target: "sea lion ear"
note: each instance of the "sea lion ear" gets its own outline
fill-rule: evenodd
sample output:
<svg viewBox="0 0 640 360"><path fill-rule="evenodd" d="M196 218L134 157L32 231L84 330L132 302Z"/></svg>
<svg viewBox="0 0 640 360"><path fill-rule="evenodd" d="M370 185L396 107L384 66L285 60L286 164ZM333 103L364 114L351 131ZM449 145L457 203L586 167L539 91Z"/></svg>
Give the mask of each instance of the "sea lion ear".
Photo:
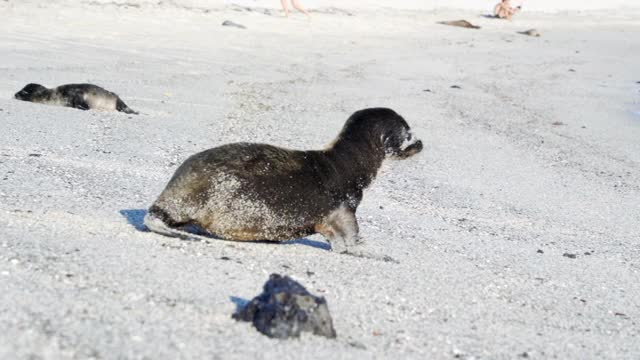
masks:
<svg viewBox="0 0 640 360"><path fill-rule="evenodd" d="M389 153L392 147L392 142L393 132L391 131L385 131L381 136L381 140L385 153Z"/></svg>

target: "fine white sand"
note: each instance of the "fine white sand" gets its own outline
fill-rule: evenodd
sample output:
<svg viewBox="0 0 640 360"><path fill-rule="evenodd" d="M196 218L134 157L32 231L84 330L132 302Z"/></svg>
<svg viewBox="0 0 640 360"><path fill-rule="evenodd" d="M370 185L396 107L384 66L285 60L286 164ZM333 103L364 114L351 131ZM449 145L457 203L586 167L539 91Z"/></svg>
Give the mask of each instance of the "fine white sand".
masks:
<svg viewBox="0 0 640 360"><path fill-rule="evenodd" d="M512 23L482 17L487 11L426 8L339 6L341 2L305 2L314 12L311 22L298 13L285 20L274 3L247 2L241 7L222 2L152 1L3 1L0 5L0 359L121 358L141 359L326 358L538 359L635 358L639 355L640 237L640 13L621 0L600 11L578 12L576 2L559 13L522 12ZM404 116L425 145L423 153L409 160L385 163L357 213L366 251L394 257L398 264L334 254L320 235L282 244L182 241L143 231L142 216L183 159L198 151L229 142L252 141L304 149L321 148L332 140L352 111L371 106L389 106ZM292 341L272 340L230 317L239 302L254 297L272 272L289 275L328 301L339 338L332 340L308 336ZM30 81L50 86L88 81L118 93L140 116L48 106L12 100L13 94ZM483 27L477 31L440 25L436 21L466 19ZM543 35L536 39L516 33L534 27ZM246 30L219 26L226 19L245 25Z"/></svg>

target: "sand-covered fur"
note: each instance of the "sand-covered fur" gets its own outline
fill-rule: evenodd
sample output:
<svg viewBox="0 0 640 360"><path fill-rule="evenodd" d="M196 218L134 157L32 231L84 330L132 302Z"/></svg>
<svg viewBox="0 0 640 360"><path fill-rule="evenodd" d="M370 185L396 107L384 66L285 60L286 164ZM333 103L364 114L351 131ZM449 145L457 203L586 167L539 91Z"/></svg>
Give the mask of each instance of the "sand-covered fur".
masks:
<svg viewBox="0 0 640 360"><path fill-rule="evenodd" d="M137 112L128 107L119 97L118 95L93 84L72 84L62 85L52 89L49 89L39 84L30 83L14 95L14 99L44 104L70 107L83 110L95 109L95 110L118 111L130 114L137 114Z"/></svg>

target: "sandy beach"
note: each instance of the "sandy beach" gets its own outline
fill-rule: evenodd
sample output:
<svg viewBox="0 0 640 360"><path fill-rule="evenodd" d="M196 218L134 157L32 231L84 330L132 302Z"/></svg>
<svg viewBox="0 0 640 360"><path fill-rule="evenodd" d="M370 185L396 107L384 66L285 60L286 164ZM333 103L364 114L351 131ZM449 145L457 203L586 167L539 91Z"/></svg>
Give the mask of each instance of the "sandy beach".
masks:
<svg viewBox="0 0 640 360"><path fill-rule="evenodd" d="M640 353L640 59L640 7L620 0L603 9L592 2L552 11L524 11L512 22L487 18L474 6L456 9L414 5L378 7L380 0L341 6L339 1L303 1L313 13L310 21L299 13L283 19L276 2L136 1L67 1L3 1L0 7L0 359L234 359L355 358L470 359L635 359ZM184 241L145 231L143 216L181 162L198 151L232 142L259 142L297 149L320 149L332 141L353 111L375 106L391 107L404 117L425 145L423 153L404 161L386 161L357 212L366 251L395 258L398 263L334 254L320 234L281 244ZM333 340L308 335L296 340L273 340L230 318L238 305L256 296L271 272L288 275L327 300L338 336ZM49 106L13 100L13 94L32 81L49 87L86 81L118 93L139 115ZM440 25L437 21L465 19L482 27L477 30ZM542 37L528 37L517 32L537 28ZM220 26L225 19L244 25L246 29Z"/></svg>

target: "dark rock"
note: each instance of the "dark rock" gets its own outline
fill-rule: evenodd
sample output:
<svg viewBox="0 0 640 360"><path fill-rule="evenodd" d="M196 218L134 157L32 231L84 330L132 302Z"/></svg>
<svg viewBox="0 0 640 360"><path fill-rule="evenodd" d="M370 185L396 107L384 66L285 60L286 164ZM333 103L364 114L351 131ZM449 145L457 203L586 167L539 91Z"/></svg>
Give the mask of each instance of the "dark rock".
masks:
<svg viewBox="0 0 640 360"><path fill-rule="evenodd" d="M544 251L540 249L539 250L538 248L537 253L542 254L544 253Z"/></svg>
<svg viewBox="0 0 640 360"><path fill-rule="evenodd" d="M242 29L246 29L247 28L243 25L233 22L229 20L225 20L222 24L222 26L226 26L235 27Z"/></svg>
<svg viewBox="0 0 640 360"><path fill-rule="evenodd" d="M570 69L567 71L572 72L576 72L576 70L574 69Z"/></svg>
<svg viewBox="0 0 640 360"><path fill-rule="evenodd" d="M451 88L456 89L461 89L461 87L457 85L452 85Z"/></svg>
<svg viewBox="0 0 640 360"><path fill-rule="evenodd" d="M271 274L269 279L264 286L263 293L253 299L243 308L232 316L235 320L252 322L258 331L270 337L283 339L293 337L299 337L301 332L306 331L330 338L335 338L336 334L326 301L323 297L317 297L311 294L300 284L288 277L277 274Z"/></svg>
<svg viewBox="0 0 640 360"><path fill-rule="evenodd" d="M569 258L573 259L577 258L577 255L575 254L568 253L564 253L563 256Z"/></svg>
<svg viewBox="0 0 640 360"><path fill-rule="evenodd" d="M539 37L541 36L539 32L535 29L530 29L525 31L519 32L518 33L525 35L531 36L534 37Z"/></svg>
<svg viewBox="0 0 640 360"><path fill-rule="evenodd" d="M226 256L222 256L221 258L220 256L220 260L227 260L227 261L232 259Z"/></svg>
<svg viewBox="0 0 640 360"><path fill-rule="evenodd" d="M482 27L474 25L469 22L465 20L457 20L455 21L447 21L437 22L440 24L452 26L467 28L474 29L479 29Z"/></svg>
<svg viewBox="0 0 640 360"><path fill-rule="evenodd" d="M30 157L41 157L42 155L43 154L35 153L31 153L27 155Z"/></svg>

